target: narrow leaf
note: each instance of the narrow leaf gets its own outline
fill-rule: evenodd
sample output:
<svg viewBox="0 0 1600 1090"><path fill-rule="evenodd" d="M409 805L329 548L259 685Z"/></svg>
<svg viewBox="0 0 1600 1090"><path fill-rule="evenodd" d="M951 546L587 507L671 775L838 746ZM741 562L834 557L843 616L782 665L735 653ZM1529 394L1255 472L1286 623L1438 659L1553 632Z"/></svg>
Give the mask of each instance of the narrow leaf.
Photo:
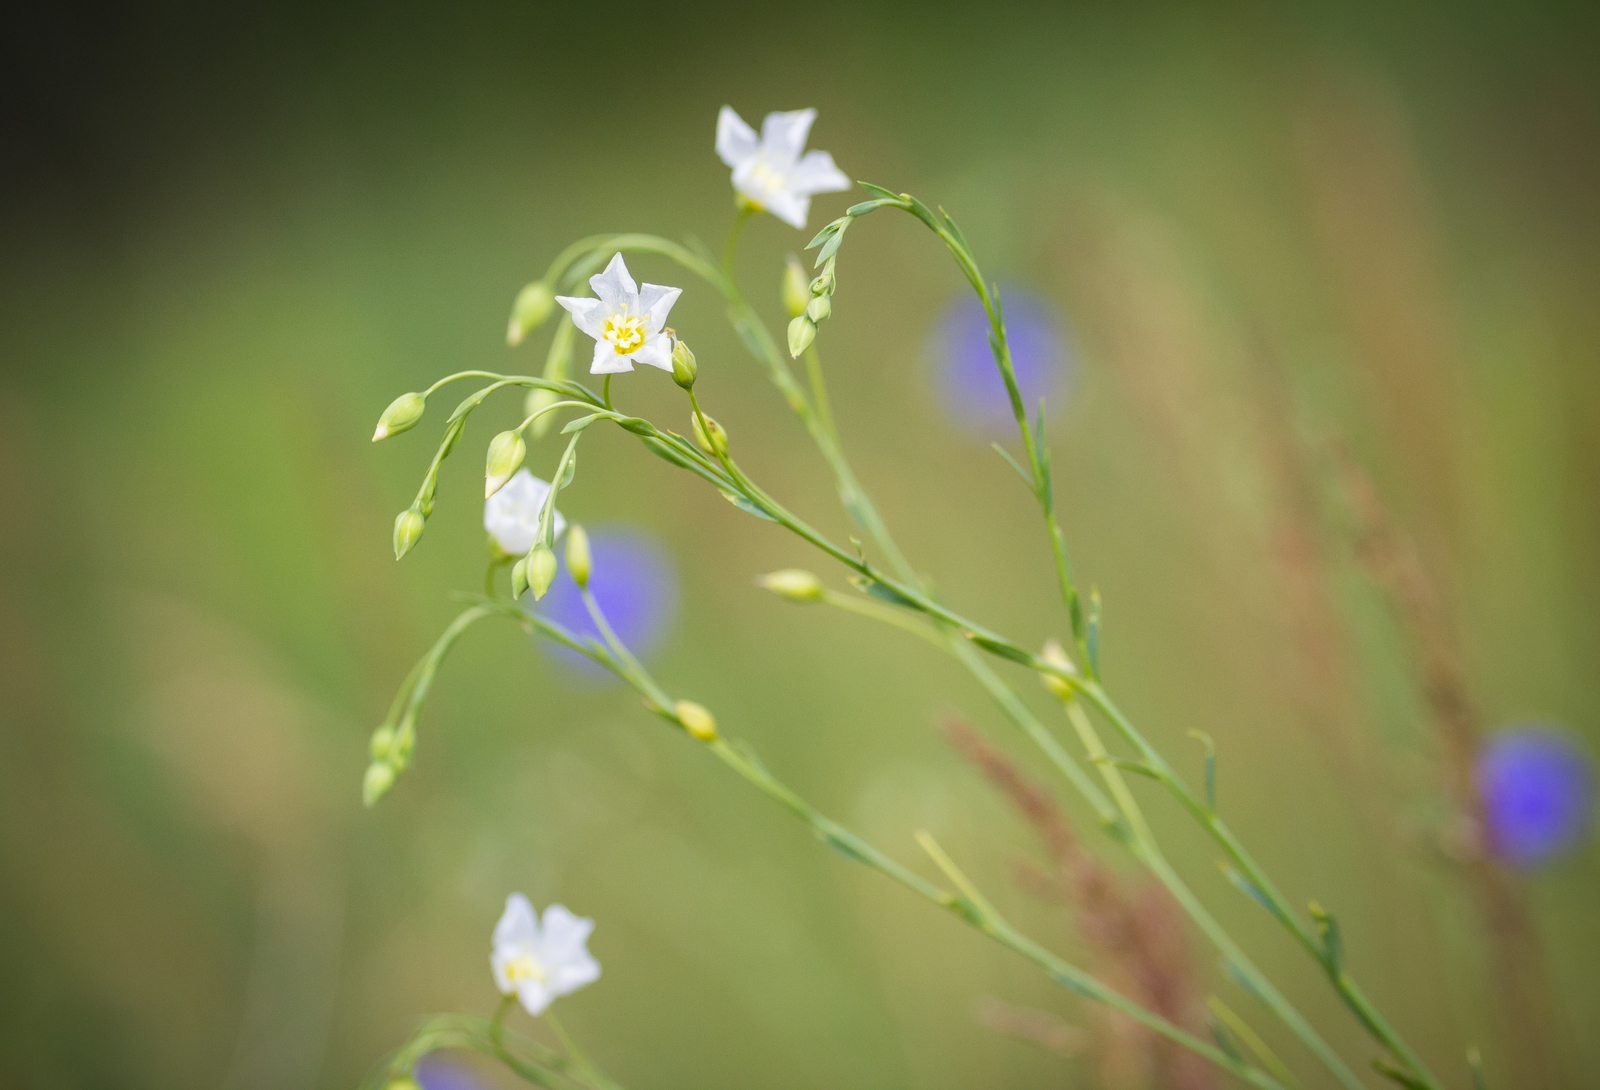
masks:
<svg viewBox="0 0 1600 1090"><path fill-rule="evenodd" d="M1033 654L1006 641L968 632L966 634L970 640L981 648L1000 657L1026 665L1033 665Z"/></svg>
<svg viewBox="0 0 1600 1090"><path fill-rule="evenodd" d="M996 442L991 444L992 448L1013 468L1029 488L1030 492L1034 490L1034 482L1030 476L1004 447Z"/></svg>
<svg viewBox="0 0 1600 1090"><path fill-rule="evenodd" d="M846 215L853 218L865 215L879 208L892 205L898 206L904 203L897 198L885 198L882 197L860 203L847 209Z"/></svg>
<svg viewBox="0 0 1600 1090"><path fill-rule="evenodd" d="M1210 735L1203 731L1192 729L1188 732L1189 736L1201 741L1205 748L1205 770L1204 775L1206 809L1215 815L1216 809L1216 746Z"/></svg>
<svg viewBox="0 0 1600 1090"><path fill-rule="evenodd" d="M804 249L810 249L819 245L838 232L846 221L846 217L842 217L824 226Z"/></svg>
<svg viewBox="0 0 1600 1090"><path fill-rule="evenodd" d="M889 189L863 181L857 181L858 185L881 198L890 199L903 204L900 196Z"/></svg>
<svg viewBox="0 0 1600 1090"><path fill-rule="evenodd" d="M1272 903L1260 889L1233 866L1224 864L1221 868L1225 876L1234 886L1268 911L1276 916L1276 910Z"/></svg>
<svg viewBox="0 0 1600 1090"><path fill-rule="evenodd" d="M1315 900L1309 903L1309 910L1322 936L1325 962L1330 973L1337 975L1343 971L1343 955L1342 938L1337 921Z"/></svg>
<svg viewBox="0 0 1600 1090"><path fill-rule="evenodd" d="M1398 1084L1411 1090L1428 1090L1427 1084L1414 1075L1381 1058L1373 1058L1370 1064L1375 1071Z"/></svg>
<svg viewBox="0 0 1600 1090"><path fill-rule="evenodd" d="M1101 675L1098 656L1101 619L1101 601L1097 586L1090 589L1086 644L1086 653L1091 676L1097 678Z"/></svg>
<svg viewBox="0 0 1600 1090"><path fill-rule="evenodd" d="M576 418L563 427L561 434L571 434L581 432L591 425L602 414L593 414Z"/></svg>
<svg viewBox="0 0 1600 1090"><path fill-rule="evenodd" d="M721 494L731 503L738 508L761 519L772 522L777 522L775 518L744 497L726 490L721 490Z"/></svg>

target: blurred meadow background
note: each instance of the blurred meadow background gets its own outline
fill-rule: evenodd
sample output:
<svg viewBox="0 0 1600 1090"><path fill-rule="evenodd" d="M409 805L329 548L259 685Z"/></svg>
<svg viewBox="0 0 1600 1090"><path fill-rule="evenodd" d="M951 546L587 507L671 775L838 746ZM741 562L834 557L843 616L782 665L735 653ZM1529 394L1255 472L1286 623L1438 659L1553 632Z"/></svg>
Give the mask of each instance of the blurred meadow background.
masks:
<svg viewBox="0 0 1600 1090"><path fill-rule="evenodd" d="M728 173L712 152L716 112L819 108L812 139L850 174L942 204L1014 299L1049 416L1057 499L1079 576L1105 598L1102 659L1112 692L1191 781L1201 776L1197 728L1217 739L1221 810L1297 904L1315 897L1340 915L1352 970L1451 1086L1468 1086L1465 1047L1479 1046L1493 1087L1580 1086L1600 1081L1600 856L1587 832L1600 713L1600 30L1589 5L928 5L699 8L550 5L219 9L180 2L100 11L40 8L7 35L0 292L0 1086L353 1087L427 1012L492 1012L488 935L511 890L594 917L602 980L561 1003L567 1026L628 1087L1135 1087L1163 1083L1116 1026L1023 961L834 853L611 685L493 621L468 634L434 687L413 766L376 810L359 801L367 738L406 671L482 580L481 449L521 415L515 394L480 411L446 470L426 537L399 566L389 544L458 387L408 436L367 442L392 397L464 368L538 373L548 332L508 349L504 328L514 294L576 236L629 228L720 245L733 215ZM1026 932L1091 968L1097 953L1073 912L1022 880L1041 849L1011 806L940 732L952 717L972 722L1039 780L1045 771L968 676L928 647L835 610L794 607L753 586L758 573L798 565L845 584L818 556L615 433L596 429L563 505L637 581L651 668L821 808L930 876L911 832L927 827ZM822 346L844 444L908 553L954 607L1032 645L1067 634L1036 509L988 442L1016 439L988 410L997 391L948 255L909 217L878 213L852 228ZM638 278L686 287L671 322L699 354L701 395L758 481L837 540L851 533L819 456L729 329L710 290L663 262L634 258ZM1180 872L1356 1068L1376 1052L1310 961L1219 873L1213 848L1151 783L1134 784ZM1481 826L1486 741L1534 723L1557 732L1573 800L1554 841L1520 853ZM782 259L858 197L823 195L803 233L763 216L748 225L740 281L775 330ZM1315 1088L1327 1078L1191 937L1194 987L1225 996ZM648 368L613 387L625 409L687 431L682 394ZM424 1070L426 1090L511 1085L501 1072L457 1055ZM1073 795L1059 798L1079 836L1119 874L1142 879ZM1019 692L1066 737L1046 693L1018 671ZM530 447L529 466L547 477L560 451L553 436Z"/></svg>

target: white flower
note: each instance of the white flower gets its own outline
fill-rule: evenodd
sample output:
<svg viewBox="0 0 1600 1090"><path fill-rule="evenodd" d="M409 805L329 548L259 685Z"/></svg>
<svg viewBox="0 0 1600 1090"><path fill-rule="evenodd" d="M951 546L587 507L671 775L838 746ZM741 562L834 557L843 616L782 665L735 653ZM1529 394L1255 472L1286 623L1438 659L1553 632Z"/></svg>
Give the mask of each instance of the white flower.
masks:
<svg viewBox="0 0 1600 1090"><path fill-rule="evenodd" d="M796 228L804 228L812 194L849 190L851 180L838 169L829 153L816 150L800 155L817 112L813 109L769 113L764 120L759 141L753 129L730 107L724 106L719 113L715 149L720 158L733 169L732 179L735 190L760 207Z"/></svg>
<svg viewBox="0 0 1600 1090"><path fill-rule="evenodd" d="M559 903L546 908L542 924L527 898L518 892L507 897L506 908L494 931L491 965L497 986L503 995L515 995L530 1015L540 1016L555 998L572 993L599 978L602 968L585 947L595 924L591 919L577 917Z"/></svg>
<svg viewBox="0 0 1600 1090"><path fill-rule="evenodd" d="M523 468L513 475L509 481L485 501L484 526L502 550L510 556L528 553L536 543L541 512L552 487ZM553 516L552 528L554 537L560 537L567 523L557 510Z"/></svg>
<svg viewBox="0 0 1600 1090"><path fill-rule="evenodd" d="M634 361L671 372L671 338L663 332L666 317L681 293L680 288L646 284L640 289L629 274L622 255L617 253L603 272L590 278L590 284L597 298L556 297L556 301L570 313L577 328L597 341L590 374L630 372Z"/></svg>

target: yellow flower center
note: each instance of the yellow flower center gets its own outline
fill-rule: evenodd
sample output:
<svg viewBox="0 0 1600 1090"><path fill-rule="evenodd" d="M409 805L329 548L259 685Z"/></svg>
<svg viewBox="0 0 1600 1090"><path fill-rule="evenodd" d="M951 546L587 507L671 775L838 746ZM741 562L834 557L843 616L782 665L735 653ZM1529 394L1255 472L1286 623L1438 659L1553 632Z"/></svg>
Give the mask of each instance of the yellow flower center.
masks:
<svg viewBox="0 0 1600 1090"><path fill-rule="evenodd" d="M505 965L506 978L514 987L525 981L544 982L547 973L541 963L530 954L523 954L514 958Z"/></svg>
<svg viewBox="0 0 1600 1090"><path fill-rule="evenodd" d="M781 191L786 188L786 178L783 173L773 168L762 154L756 161L749 173L749 181L754 186L768 193Z"/></svg>
<svg viewBox="0 0 1600 1090"><path fill-rule="evenodd" d="M602 329L602 337L611 343L618 355L628 355L642 348L647 336L646 318L642 315L630 316L625 307L622 311L606 319Z"/></svg>

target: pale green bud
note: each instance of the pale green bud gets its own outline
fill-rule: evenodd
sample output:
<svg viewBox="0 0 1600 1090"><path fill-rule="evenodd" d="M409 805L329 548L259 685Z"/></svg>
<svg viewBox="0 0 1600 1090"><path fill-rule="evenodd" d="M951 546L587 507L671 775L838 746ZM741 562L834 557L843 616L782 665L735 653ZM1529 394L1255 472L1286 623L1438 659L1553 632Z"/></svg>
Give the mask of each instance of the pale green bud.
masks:
<svg viewBox="0 0 1600 1090"><path fill-rule="evenodd" d="M415 505L400 513L395 520L393 540L395 554L397 561L408 553L420 538L425 527L425 519L420 509Z"/></svg>
<svg viewBox="0 0 1600 1090"><path fill-rule="evenodd" d="M535 281L524 287L515 301L507 332L508 345L515 346L520 344L527 334L540 326L549 316L555 305L554 295L549 286L542 281Z"/></svg>
<svg viewBox="0 0 1600 1090"><path fill-rule="evenodd" d="M681 387L687 390L694 385L697 375L697 366L694 354L683 341L675 339L671 358L673 379Z"/></svg>
<svg viewBox="0 0 1600 1090"><path fill-rule="evenodd" d="M376 442L393 435L399 434L412 428L423 416L426 403L422 395L414 392L404 394L394 400L382 413L371 441Z"/></svg>
<svg viewBox="0 0 1600 1090"><path fill-rule="evenodd" d="M715 456L727 455L728 447L728 440L726 431L712 417L704 416L704 427L701 422L703 414L695 413L691 420L695 439L701 449Z"/></svg>
<svg viewBox="0 0 1600 1090"><path fill-rule="evenodd" d="M588 536L581 526L575 524L568 527L565 556L569 574L580 589L586 588L591 572L592 560Z"/></svg>
<svg viewBox="0 0 1600 1090"><path fill-rule="evenodd" d="M797 569L784 569L760 577L757 584L792 601L804 603L819 601L823 598L824 587L816 575L808 571Z"/></svg>
<svg viewBox="0 0 1600 1090"><path fill-rule="evenodd" d="M498 434L492 439L487 451L485 497L491 496L505 484L522 464L526 453L526 446L520 432L508 430Z"/></svg>
<svg viewBox="0 0 1600 1090"><path fill-rule="evenodd" d="M530 389L524 401L524 417L531 417L559 400L561 396L550 390L536 387ZM535 439L542 438L559 414L547 413L535 420L531 426Z"/></svg>
<svg viewBox="0 0 1600 1090"><path fill-rule="evenodd" d="M687 700L680 700L675 705L674 711L679 721L692 736L703 742L711 742L717 738L716 723L711 713L701 705Z"/></svg>
<svg viewBox="0 0 1600 1090"><path fill-rule="evenodd" d="M795 255L789 254L781 288L781 298L786 311L792 319L805 312L811 293L803 266Z"/></svg>
<svg viewBox="0 0 1600 1090"><path fill-rule="evenodd" d="M395 732L393 726L383 725L374 730L371 736L369 747L371 759L375 761L383 761L388 757L395 738Z"/></svg>
<svg viewBox="0 0 1600 1090"><path fill-rule="evenodd" d="M807 317L815 324L819 323L827 319L831 313L831 304L830 297L826 295L820 295L811 299L805 311Z"/></svg>
<svg viewBox="0 0 1600 1090"><path fill-rule="evenodd" d="M383 1090L424 1090L414 1079L407 1077L392 1080L385 1084Z"/></svg>
<svg viewBox="0 0 1600 1090"><path fill-rule="evenodd" d="M557 560L552 550L548 546L540 545L526 558L528 583L536 600L542 599L553 582L558 566Z"/></svg>
<svg viewBox="0 0 1600 1090"><path fill-rule="evenodd" d="M814 341L816 333L816 327L809 317L803 314L792 320L788 327L787 334L788 345L792 358L798 358Z"/></svg>
<svg viewBox="0 0 1600 1090"><path fill-rule="evenodd" d="M1058 641L1051 639L1045 645L1040 657L1050 664L1072 673L1077 674L1076 667ZM1048 690L1062 700L1071 699L1075 687L1071 681L1054 674L1041 674L1042 682Z"/></svg>
<svg viewBox="0 0 1600 1090"><path fill-rule="evenodd" d="M516 560L512 568L512 590L514 599L519 598L525 593L528 587L527 568L527 557Z"/></svg>
<svg viewBox="0 0 1600 1090"><path fill-rule="evenodd" d="M395 780L395 770L389 764L381 762L373 762L366 771L363 783L363 802L368 807L373 806L392 786Z"/></svg>
<svg viewBox="0 0 1600 1090"><path fill-rule="evenodd" d="M835 279L831 269L831 263L825 268L824 272L814 279L809 286L810 294L817 296L833 294L835 284Z"/></svg>

